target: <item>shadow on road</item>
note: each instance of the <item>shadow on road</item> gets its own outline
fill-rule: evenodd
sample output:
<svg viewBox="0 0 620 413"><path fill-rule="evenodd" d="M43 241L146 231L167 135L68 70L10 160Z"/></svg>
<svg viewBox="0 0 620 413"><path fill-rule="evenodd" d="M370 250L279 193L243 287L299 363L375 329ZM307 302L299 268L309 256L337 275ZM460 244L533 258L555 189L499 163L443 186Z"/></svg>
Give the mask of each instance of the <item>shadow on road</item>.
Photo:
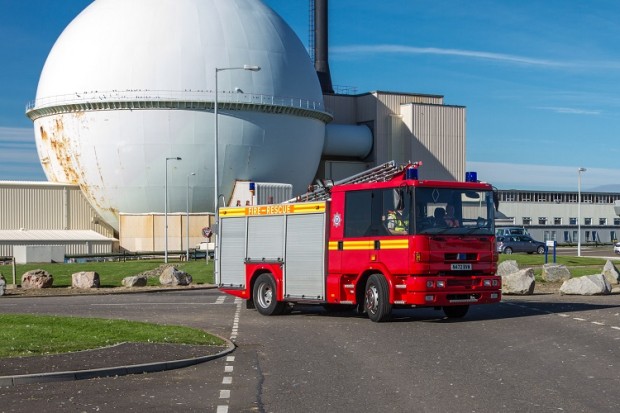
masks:
<svg viewBox="0 0 620 413"><path fill-rule="evenodd" d="M399 308L393 309L390 322L434 322L438 323L473 322L530 317L552 314L563 314L596 311L613 308L620 308L620 304L599 304L572 302L518 301L504 301L498 304L471 306L469 311L464 318L451 319L446 317L442 310L436 310L432 308ZM310 316L367 319L365 315L360 315L352 310L327 310L320 306L296 305L288 316L293 317Z"/></svg>

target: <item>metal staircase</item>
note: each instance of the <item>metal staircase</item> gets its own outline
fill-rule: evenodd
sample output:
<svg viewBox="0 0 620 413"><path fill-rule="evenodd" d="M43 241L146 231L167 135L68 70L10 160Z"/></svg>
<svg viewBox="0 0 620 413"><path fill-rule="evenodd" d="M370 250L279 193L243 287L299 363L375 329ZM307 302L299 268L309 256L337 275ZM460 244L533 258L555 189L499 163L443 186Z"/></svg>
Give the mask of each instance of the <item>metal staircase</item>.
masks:
<svg viewBox="0 0 620 413"><path fill-rule="evenodd" d="M330 189L332 185L355 184L359 183L382 182L387 181L403 170L396 165L395 161L390 161L383 164L343 179L327 186L324 182L315 185L311 185L308 192L285 202L285 203L306 202L328 200L330 197Z"/></svg>

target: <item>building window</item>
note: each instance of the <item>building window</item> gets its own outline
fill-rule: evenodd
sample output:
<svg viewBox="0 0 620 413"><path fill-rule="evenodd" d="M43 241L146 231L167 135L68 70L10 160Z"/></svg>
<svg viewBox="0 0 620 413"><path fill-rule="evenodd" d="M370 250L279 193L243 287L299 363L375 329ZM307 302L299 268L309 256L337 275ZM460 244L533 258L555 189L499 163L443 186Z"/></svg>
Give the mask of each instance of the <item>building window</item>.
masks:
<svg viewBox="0 0 620 413"><path fill-rule="evenodd" d="M620 218L614 218L614 226L620 226Z"/></svg>
<svg viewBox="0 0 620 413"><path fill-rule="evenodd" d="M577 225L577 218L575 217L570 217L569 220L569 224L572 225Z"/></svg>
<svg viewBox="0 0 620 413"><path fill-rule="evenodd" d="M585 231L585 234L586 242L589 242L590 240L590 231Z"/></svg>
<svg viewBox="0 0 620 413"><path fill-rule="evenodd" d="M554 217L554 225L562 225L562 218L560 217Z"/></svg>
<svg viewBox="0 0 620 413"><path fill-rule="evenodd" d="M584 225L592 225L592 218L584 218Z"/></svg>
<svg viewBox="0 0 620 413"><path fill-rule="evenodd" d="M610 231L610 240L615 243L616 241L617 243L617 238L616 231Z"/></svg>
<svg viewBox="0 0 620 413"><path fill-rule="evenodd" d="M570 236L570 232L568 231L564 231L564 242L567 243L571 243L572 240Z"/></svg>
<svg viewBox="0 0 620 413"><path fill-rule="evenodd" d="M606 225L607 225L607 218L599 218L599 225L603 226Z"/></svg>
<svg viewBox="0 0 620 413"><path fill-rule="evenodd" d="M541 225L546 225L547 223L547 218L545 217L539 217L538 220L538 224Z"/></svg>
<svg viewBox="0 0 620 413"><path fill-rule="evenodd" d="M530 225L531 223L531 218L529 217L524 217L522 218L523 224L524 225Z"/></svg>
<svg viewBox="0 0 620 413"><path fill-rule="evenodd" d="M577 231L573 231L573 238L571 238L575 241L577 241L578 237L578 233Z"/></svg>

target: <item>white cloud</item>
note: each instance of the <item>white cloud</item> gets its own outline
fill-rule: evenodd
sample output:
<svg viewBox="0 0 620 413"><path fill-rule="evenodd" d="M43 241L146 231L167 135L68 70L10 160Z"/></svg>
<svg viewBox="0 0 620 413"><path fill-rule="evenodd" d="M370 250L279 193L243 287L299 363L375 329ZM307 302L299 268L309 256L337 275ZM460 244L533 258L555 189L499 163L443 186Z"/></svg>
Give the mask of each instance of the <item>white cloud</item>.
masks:
<svg viewBox="0 0 620 413"><path fill-rule="evenodd" d="M421 54L446 55L505 62L539 66L573 66L573 64L551 60L499 53L456 49L446 49L430 47L420 47L385 44L380 45L360 45L338 46L329 49L336 54L365 54L388 53L416 55Z"/></svg>
<svg viewBox="0 0 620 413"><path fill-rule="evenodd" d="M40 164L36 148L33 129L31 128L18 128L0 127L0 180L46 180Z"/></svg>
<svg viewBox="0 0 620 413"><path fill-rule="evenodd" d="M513 189L559 191L577 191L578 185L578 166L573 167L542 165L485 162L474 162L467 162L467 169L478 171L478 179L489 182L499 189ZM590 190L596 191L598 187L609 185L617 187L620 180L620 169L591 168L586 165L581 165L588 169L581 174L581 180L582 190L586 191Z"/></svg>
<svg viewBox="0 0 620 413"><path fill-rule="evenodd" d="M565 114L588 115L600 115L602 111L594 110L590 110L574 108L560 107L536 107L536 109L546 110L561 114Z"/></svg>

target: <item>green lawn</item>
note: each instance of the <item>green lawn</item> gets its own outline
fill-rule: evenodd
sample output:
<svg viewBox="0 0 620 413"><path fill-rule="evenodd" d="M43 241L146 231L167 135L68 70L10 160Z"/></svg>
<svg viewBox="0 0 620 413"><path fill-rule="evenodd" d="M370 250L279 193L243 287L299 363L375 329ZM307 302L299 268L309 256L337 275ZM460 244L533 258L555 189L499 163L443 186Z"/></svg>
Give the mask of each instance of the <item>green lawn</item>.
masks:
<svg viewBox="0 0 620 413"><path fill-rule="evenodd" d="M73 273L84 271L95 271L100 275L100 288L120 287L123 278L158 268L164 261L160 260L137 260L122 262L98 262L63 264L30 264L16 265L16 283L20 284L22 275L29 270L42 269L53 275L53 287L65 288L71 286ZM177 268L190 274L194 284L213 284L213 260L207 261L203 260L185 262L169 260L169 264L173 265ZM12 274L10 266L2 266L0 270L8 283L12 283ZM148 279L148 285L159 285L158 277L153 277Z"/></svg>
<svg viewBox="0 0 620 413"><path fill-rule="evenodd" d="M96 348L126 342L178 343L200 345L225 345L224 341L201 330L177 326L168 326L131 321L70 317L27 315L19 315L1 314L0 319L0 357L28 356L61 353Z"/></svg>
<svg viewBox="0 0 620 413"><path fill-rule="evenodd" d="M607 260L603 258L566 256L556 256L556 264L565 265L570 270L572 277L601 273ZM534 269L537 280L539 280L542 273L542 267L545 263L545 256L536 254L499 254L499 263L508 260L515 260L521 269L530 267ZM551 254L548 257L548 262L553 264L553 258Z"/></svg>

